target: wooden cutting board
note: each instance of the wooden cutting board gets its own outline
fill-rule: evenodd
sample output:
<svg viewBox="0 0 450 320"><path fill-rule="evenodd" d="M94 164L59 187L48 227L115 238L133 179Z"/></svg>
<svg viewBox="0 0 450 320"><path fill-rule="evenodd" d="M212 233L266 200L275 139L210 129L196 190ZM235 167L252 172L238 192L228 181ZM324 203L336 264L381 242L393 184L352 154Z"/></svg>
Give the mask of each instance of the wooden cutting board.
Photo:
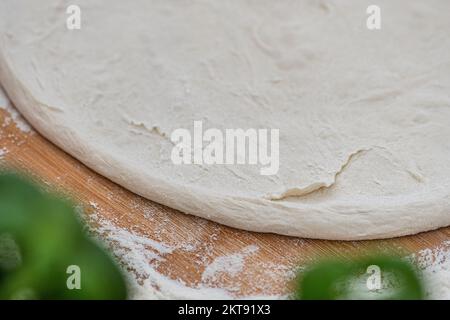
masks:
<svg viewBox="0 0 450 320"><path fill-rule="evenodd" d="M435 248L450 238L450 228L445 228L412 236L385 240L349 242L302 239L271 234L253 233L234 229L185 214L145 199L130 192L94 172L35 132L24 132L18 128L8 111L0 109L0 149L4 151L0 161L2 165L25 171L35 179L45 183L51 188L62 190L83 206L84 210L91 215L95 213L96 221L102 220L129 231L146 239L150 239L150 243L174 245L176 249L161 253L161 259L155 259L152 254L143 257L143 262L168 278L181 281L190 287L204 286L225 288L231 294L237 297L257 295L286 294L292 286L292 275L296 267L305 265L318 257L331 256L349 258L373 249L386 251L395 250L403 254L414 253L427 248ZM140 273L133 266L129 266L130 272ZM219 260L223 262L222 269L217 268ZM156 252L150 245L149 253ZM233 261L242 263L233 265ZM217 269L211 270L213 264ZM205 276L208 267L210 272ZM210 278L211 272L216 273Z"/></svg>

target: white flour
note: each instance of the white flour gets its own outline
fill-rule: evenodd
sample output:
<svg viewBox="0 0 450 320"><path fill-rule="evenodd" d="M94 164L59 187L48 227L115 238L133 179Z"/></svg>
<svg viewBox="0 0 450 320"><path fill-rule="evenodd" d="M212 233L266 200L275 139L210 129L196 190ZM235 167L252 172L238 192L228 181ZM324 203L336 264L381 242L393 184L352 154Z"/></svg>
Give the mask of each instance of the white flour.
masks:
<svg viewBox="0 0 450 320"><path fill-rule="evenodd" d="M98 226L93 229L114 253L119 259L126 270L133 270L127 273L130 285L131 299L233 299L238 288L229 287L219 288L214 287L220 281L223 274L236 275L243 270L245 259L260 249L255 245L250 245L236 253L216 258L211 263L207 264L203 272L201 283L191 288L179 279L175 280L165 276L157 271L158 264L165 260L165 255L169 254L178 249L189 250L195 249L195 244L189 243L181 243L177 245L172 245L152 240L122 228L117 227L112 223L101 218L94 212L87 217ZM281 296L265 295L261 296L250 296L244 298L259 298L263 299L274 298L281 298ZM89 202L92 208L99 208L95 202ZM201 265L205 262L199 257L197 264ZM78 212L82 212L80 207Z"/></svg>
<svg viewBox="0 0 450 320"><path fill-rule="evenodd" d="M190 247L186 243L175 246L148 239L133 232L117 227L112 223L101 218L95 213L88 216L100 225L94 229L108 245L119 259L127 270L134 270L131 272L127 272L130 285L131 299L234 299L239 288L224 285L219 288L223 275L234 276L239 275L243 270L246 259L259 250L259 246L251 245L235 253L217 257L204 268L200 284L190 288L184 281L169 278L156 271L159 263L165 260L164 255L172 253L175 249ZM426 296L430 299L450 299L450 240L436 248L423 250L405 258L417 265L421 272L421 276L426 284ZM285 274L286 281L295 277L295 270L284 265L267 265L270 269ZM268 299L287 299L288 295L276 295L268 294L259 296L255 298ZM91 202L91 207L98 208L97 204Z"/></svg>
<svg viewBox="0 0 450 320"><path fill-rule="evenodd" d="M0 85L0 109L6 110L9 114L9 116L7 116L3 119L3 123L0 125L3 127L9 126L12 122L15 124L18 129L25 133L29 133L33 131L32 130L30 126L26 121L11 104L8 98L1 87Z"/></svg>
<svg viewBox="0 0 450 320"><path fill-rule="evenodd" d="M212 263L208 265L202 275L202 281L207 282L214 280L218 276L223 273L227 273L234 276L241 272L244 266L245 258L250 255L256 252L259 248L255 244L247 247L241 252L216 258Z"/></svg>
<svg viewBox="0 0 450 320"><path fill-rule="evenodd" d="M0 160L2 160L5 154L6 155L8 151L5 147L4 147L2 148L0 148Z"/></svg>
<svg viewBox="0 0 450 320"><path fill-rule="evenodd" d="M415 262L422 271L422 277L426 285L426 293L428 298L433 299L439 299L450 300L450 241L446 241L440 246L433 249L426 249L421 251L417 254L410 257Z"/></svg>

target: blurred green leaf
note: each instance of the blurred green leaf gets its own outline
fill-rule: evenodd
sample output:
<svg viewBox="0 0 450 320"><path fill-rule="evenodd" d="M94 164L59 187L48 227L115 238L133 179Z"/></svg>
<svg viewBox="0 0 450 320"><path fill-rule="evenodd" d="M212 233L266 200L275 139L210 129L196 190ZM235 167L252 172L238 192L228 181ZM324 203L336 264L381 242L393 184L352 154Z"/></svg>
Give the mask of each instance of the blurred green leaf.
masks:
<svg viewBox="0 0 450 320"><path fill-rule="evenodd" d="M395 257L380 255L374 255L350 261L336 260L323 260L313 265L299 275L297 279L297 289L294 298L308 300L314 299L319 300L358 299L390 299L415 300L424 298L424 292L422 284L418 277L415 269L407 262L402 259ZM379 288L373 288L367 283L379 276Z"/></svg>
<svg viewBox="0 0 450 320"><path fill-rule="evenodd" d="M37 187L24 178L13 174L2 174L0 180L0 298L5 299L27 298L44 299L126 299L126 286L122 273L109 254L85 235L81 224L78 220L71 204L54 196L44 193ZM67 272L67 268L72 265L79 266L81 273L81 289L68 289L67 280L70 276ZM15 248L16 254L11 254L11 248Z"/></svg>

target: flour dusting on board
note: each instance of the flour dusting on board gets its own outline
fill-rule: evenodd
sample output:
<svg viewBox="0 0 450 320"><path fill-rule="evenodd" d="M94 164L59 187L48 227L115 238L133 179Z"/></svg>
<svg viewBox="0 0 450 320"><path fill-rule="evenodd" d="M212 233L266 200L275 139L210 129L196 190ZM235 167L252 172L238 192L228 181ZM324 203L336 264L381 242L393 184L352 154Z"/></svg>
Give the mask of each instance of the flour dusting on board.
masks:
<svg viewBox="0 0 450 320"><path fill-rule="evenodd" d="M130 285L131 299L234 299L240 288L226 285L219 287L222 282L224 275L237 276L243 271L246 259L258 251L259 247L255 245L247 246L237 252L216 258L209 262L203 257L199 257L195 263L204 270L201 276L201 282L193 286L189 286L180 279L172 279L158 272L159 265L165 261L165 257L176 250L191 251L197 248L195 241L189 241L176 244L170 244L149 239L135 232L118 227L113 223L104 219L98 214L99 206L94 202L89 203L95 212L84 216L82 208L78 208L78 212L96 226L92 228L93 233L99 236L113 252L127 272ZM275 296L271 294L242 297L246 298L258 298L262 299L275 298L284 298L282 295ZM271 266L267 266L268 271L273 267L273 272L285 272L285 267L278 268ZM292 276L288 272L286 276Z"/></svg>
<svg viewBox="0 0 450 320"><path fill-rule="evenodd" d="M2 148L0 148L0 159L1 161L6 154L7 154L8 150L4 147Z"/></svg>
<svg viewBox="0 0 450 320"><path fill-rule="evenodd" d="M422 277L426 285L426 294L429 299L450 300L450 241L446 241L440 246L433 249L425 249L414 255L410 256L411 261L415 262L422 272Z"/></svg>
<svg viewBox="0 0 450 320"><path fill-rule="evenodd" d="M12 105L4 92L0 86L0 108L8 112L10 116L6 116L3 120L2 126L4 127L8 126L12 123L14 123L18 129L24 133L28 133L32 132L32 128L30 126L27 122Z"/></svg>
<svg viewBox="0 0 450 320"><path fill-rule="evenodd" d="M217 258L210 264L206 268L202 275L202 281L207 282L214 281L219 274L227 273L231 275L235 275L242 271L244 264L245 258L250 255L257 251L259 249L256 245L246 246L246 248L240 252L234 254L222 256Z"/></svg>
<svg viewBox="0 0 450 320"><path fill-rule="evenodd" d="M100 217L96 212L85 216L82 208L78 206L77 211L85 218L96 224L92 229L112 251L121 262L125 274L128 280L130 299L233 299L237 297L232 288L215 286L215 282L221 274L227 273L233 275L239 274L243 269L246 259L260 250L259 246L253 245L247 246L235 253L218 257L208 264L202 273L202 282L194 286L190 286L178 279L173 279L158 272L158 265L165 260L165 256L181 248L187 248L185 244L171 245L150 239L128 230L116 226L111 222ZM450 299L450 241L446 241L436 248L423 250L404 258L409 261L416 264L426 285L426 298L431 299ZM266 295L239 297L251 299L286 299L289 295ZM282 267L280 271L285 272L287 276L292 273L292 269Z"/></svg>
<svg viewBox="0 0 450 320"><path fill-rule="evenodd" d="M239 287L235 287L224 284L223 276L239 277L243 271L247 259L258 252L260 248L256 245L249 245L236 252L217 257L208 263L199 256L197 264L204 267L200 282L192 287L179 279L173 279L160 273L157 268L165 260L165 256L172 253L176 250L196 250L197 243L189 241L177 244L170 244L150 239L135 232L118 227L113 223L104 219L96 213L99 207L95 202L89 202L95 212L86 217L96 224L93 230L108 246L118 258L127 272L130 285L131 299L231 299L238 298L283 299L289 298L288 294L275 295L270 293L256 296L242 297L238 295ZM421 273L420 275L426 284L426 297L430 299L450 299L450 240L436 248L423 250L415 254L404 258L416 264ZM286 283L294 277L296 273L293 267L287 265L268 263L266 267L273 272L284 275ZM269 285L266 292L270 292Z"/></svg>

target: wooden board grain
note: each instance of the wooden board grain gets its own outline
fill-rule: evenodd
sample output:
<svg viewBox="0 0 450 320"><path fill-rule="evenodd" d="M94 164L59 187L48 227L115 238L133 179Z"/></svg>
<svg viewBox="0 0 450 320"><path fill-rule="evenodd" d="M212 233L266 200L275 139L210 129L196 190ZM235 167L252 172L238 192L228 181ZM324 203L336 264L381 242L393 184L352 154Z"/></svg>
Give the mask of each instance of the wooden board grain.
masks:
<svg viewBox="0 0 450 320"><path fill-rule="evenodd" d="M169 278L183 281L187 286L194 287L207 282L208 286L228 289L235 297L244 296L277 294L287 294L292 286L292 272L298 266L302 266L319 257L332 256L348 258L372 250L392 250L399 251L403 254L414 253L427 248L435 248L450 238L450 228L445 228L412 236L386 240L349 242L302 239L271 234L253 233L234 229L185 214L142 198L126 190L94 172L55 146L36 132L23 132L17 128L7 111L0 109L0 148L6 151L1 160L2 165L24 171L35 179L44 182L51 188L61 190L83 205L86 211L93 213L103 219L143 237L161 243L172 245L177 249L162 254L163 258L156 265L149 254L148 260L143 262L149 264L159 272ZM248 248L257 248L245 256L243 268L232 272L225 272L218 277L205 280L204 271L217 258L242 252ZM191 244L189 248L180 245L184 243Z"/></svg>

